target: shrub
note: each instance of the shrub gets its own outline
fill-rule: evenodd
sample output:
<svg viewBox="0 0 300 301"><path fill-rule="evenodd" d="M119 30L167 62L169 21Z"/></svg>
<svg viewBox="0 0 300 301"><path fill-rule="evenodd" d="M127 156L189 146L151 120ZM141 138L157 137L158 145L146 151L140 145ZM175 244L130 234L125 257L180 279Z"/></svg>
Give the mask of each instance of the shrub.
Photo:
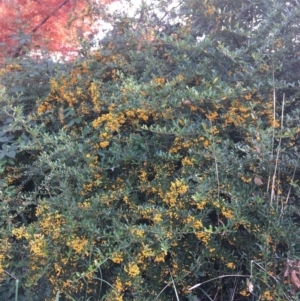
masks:
<svg viewBox="0 0 300 301"><path fill-rule="evenodd" d="M24 298L52 300L55 296L70 300L174 300L178 298L192 300L248 300L252 298L264 300L292 300L291 287L297 291L298 237L298 158L299 112L293 102L299 90L294 83L286 84L279 62L291 48L285 48L273 56L270 49L277 37L273 35L271 40L268 29L273 16L272 9L261 4L264 15L260 23L250 29L253 37L243 34L244 41L235 46L234 37L225 44L227 37L245 30L247 24L225 19L227 23L209 31L203 40L191 25L195 16L203 16L210 25L213 17L207 5L194 13L189 23L172 27L166 20L163 34L148 42L138 45L139 31L131 32L129 18L123 20L129 26L118 35L109 35L97 51L88 53L71 66L51 77L48 93L32 104L32 115L27 116L15 97L2 94L3 116L11 118L6 129L2 126L2 148L5 154L2 158L2 200L1 207L2 247L1 268L4 294L16 279L20 280L20 293ZM193 1L186 1L177 14L182 16L195 6ZM24 134L27 138L14 139L13 144L6 141L11 133ZM7 155L12 145L17 145L15 157ZM278 27L287 26L281 13ZM291 283L283 283L284 274L292 278ZM298 13L298 8L288 8L291 15ZM220 14L229 15L224 4ZM117 22L113 33L124 23ZM197 282L202 285L189 290ZM288 35L286 44L292 44Z"/></svg>

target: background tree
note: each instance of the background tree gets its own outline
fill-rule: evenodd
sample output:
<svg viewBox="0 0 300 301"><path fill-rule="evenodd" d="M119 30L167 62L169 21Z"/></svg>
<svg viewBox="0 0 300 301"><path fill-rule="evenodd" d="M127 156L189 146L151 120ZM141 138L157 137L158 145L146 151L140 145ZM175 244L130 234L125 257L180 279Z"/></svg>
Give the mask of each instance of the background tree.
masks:
<svg viewBox="0 0 300 301"><path fill-rule="evenodd" d="M98 10L100 5L105 5L113 1L92 2L81 0L75 1L63 0L41 1L32 1L22 0L20 1L2 1L0 4L1 22L0 20L1 31L0 35L1 55L8 57L17 57L31 50L38 51L46 51L58 52L61 54L74 53L80 45L80 42L85 38L92 39L97 32L96 26L93 27L95 20L95 11ZM96 16L99 17L99 11Z"/></svg>

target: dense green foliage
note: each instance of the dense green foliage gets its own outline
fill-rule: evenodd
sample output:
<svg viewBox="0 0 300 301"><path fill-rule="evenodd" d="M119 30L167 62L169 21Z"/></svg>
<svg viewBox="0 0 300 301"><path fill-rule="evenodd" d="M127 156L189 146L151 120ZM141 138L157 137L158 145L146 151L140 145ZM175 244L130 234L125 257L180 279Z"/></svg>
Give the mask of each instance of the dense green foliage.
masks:
<svg viewBox="0 0 300 301"><path fill-rule="evenodd" d="M17 290L21 300L89 300L296 300L300 284L297 274L300 247L299 218L299 86L299 25L300 9L296 1L271 0L263 1L204 1L186 0L172 7L161 1L155 6L142 6L137 18L116 14L112 20L113 28L93 51L83 51L77 62L60 64L49 61L36 62L23 58L8 65L2 71L0 142L1 196L0 297L12 301ZM15 289L16 279L20 287ZM188 288L203 283L194 289Z"/></svg>

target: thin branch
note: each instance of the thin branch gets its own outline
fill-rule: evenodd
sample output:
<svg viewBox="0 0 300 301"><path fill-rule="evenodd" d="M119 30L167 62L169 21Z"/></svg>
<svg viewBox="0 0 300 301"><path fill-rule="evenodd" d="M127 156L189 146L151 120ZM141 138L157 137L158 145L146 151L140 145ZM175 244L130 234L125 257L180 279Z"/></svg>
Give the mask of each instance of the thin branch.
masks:
<svg viewBox="0 0 300 301"><path fill-rule="evenodd" d="M208 280L201 283L195 285L188 289L191 290L192 290L204 284L215 280L220 279L227 277L239 277L248 278L251 276L249 275L242 275L235 274L231 275L222 275Z"/></svg>
<svg viewBox="0 0 300 301"><path fill-rule="evenodd" d="M172 281L168 282L165 287L161 290L154 300L154 301L158 300L159 296L163 293L163 291L173 283L173 281L172 283L173 279L172 277ZM184 278L192 272L188 272L182 277Z"/></svg>
<svg viewBox="0 0 300 301"><path fill-rule="evenodd" d="M218 168L218 164L216 155L215 146L215 142L214 137L212 132L213 151L213 153L215 164L215 168L217 181L218 187L218 199L220 196L220 186L221 186L220 184ZM210 119L211 130L213 130L212 122Z"/></svg>
<svg viewBox="0 0 300 301"><path fill-rule="evenodd" d="M275 84L275 80L274 63L273 66L272 74L273 88L273 127L272 140L272 144L271 148L272 152L272 157L273 159L274 149L275 131L276 121L276 93ZM271 179L270 178L270 174L268 178L267 191L269 191L270 183ZM272 197L271 199L271 206L272 204ZM273 189L273 187L270 188Z"/></svg>
<svg viewBox="0 0 300 301"><path fill-rule="evenodd" d="M290 185L287 196L285 201L282 205L281 212L281 217L282 217L284 209L284 207L286 207L290 196L292 185L293 184L290 184ZM295 164L293 173L292 177L291 182L292 183L294 181L295 175L298 165L299 159L297 160L297 164Z"/></svg>
<svg viewBox="0 0 300 301"><path fill-rule="evenodd" d="M176 296L177 301L179 301L179 297L177 291L175 283L172 275L170 270L169 268L170 277L171 275L172 282Z"/></svg>
<svg viewBox="0 0 300 301"><path fill-rule="evenodd" d="M31 30L30 35L32 35L37 32L39 28L43 26L56 12L69 2L69 0L64 0L60 5L59 4L55 10L47 16L36 26ZM19 57L22 52L23 49L26 44L23 44L18 47L12 56L14 58Z"/></svg>
<svg viewBox="0 0 300 301"><path fill-rule="evenodd" d="M17 280L19 279L7 271L5 269L4 272L6 274L15 280Z"/></svg>
<svg viewBox="0 0 300 301"><path fill-rule="evenodd" d="M31 32L33 34L43 25L60 9L70 1L68 0L64 0L56 9L42 20Z"/></svg>
<svg viewBox="0 0 300 301"><path fill-rule="evenodd" d="M276 176L278 165L280 150L282 138L280 134L279 143L277 147L276 157L275 162L275 166L274 173L272 178L271 193L271 204L272 204L275 194L275 184ZM282 110L281 117L281 134L283 129L284 110L285 98L285 94L283 94Z"/></svg>

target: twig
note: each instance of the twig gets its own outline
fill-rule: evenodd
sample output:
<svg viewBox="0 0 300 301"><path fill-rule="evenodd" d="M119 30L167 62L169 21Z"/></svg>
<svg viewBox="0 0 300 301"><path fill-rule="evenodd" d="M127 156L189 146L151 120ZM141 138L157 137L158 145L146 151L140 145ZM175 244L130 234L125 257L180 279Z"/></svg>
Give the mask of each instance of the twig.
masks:
<svg viewBox="0 0 300 301"><path fill-rule="evenodd" d="M4 270L4 273L8 275L15 280L16 287L15 288L15 301L18 301L19 283L19 279L15 277L15 276L8 272L9 271Z"/></svg>
<svg viewBox="0 0 300 301"><path fill-rule="evenodd" d="M6 274L15 280L18 280L18 278L17 278L13 275L7 271L5 269L4 272Z"/></svg>
<svg viewBox="0 0 300 301"><path fill-rule="evenodd" d="M192 290L202 285L203 284L219 279L221 279L227 277L242 277L247 278L251 276L249 275L242 275L235 274L231 275L222 275L208 280L201 283L195 285L188 289L191 290Z"/></svg>
<svg viewBox="0 0 300 301"><path fill-rule="evenodd" d="M159 297L163 292L166 288L170 286L171 283L172 285L172 281L168 283L167 284L159 293L154 300L154 301L158 300ZM183 278L190 274L192 272L189 272L187 273L183 276Z"/></svg>
<svg viewBox="0 0 300 301"><path fill-rule="evenodd" d="M266 273L268 274L268 276L274 279L276 283L278 283L278 279L277 279L273 276L268 273L265 268L264 268L255 261L257 260L251 260L251 275L252 273L252 266L253 262L255 264ZM251 276L252 278L252 275Z"/></svg>
<svg viewBox="0 0 300 301"><path fill-rule="evenodd" d="M204 290L200 288L200 289L207 297L210 301L214 301L214 300L210 298L210 297Z"/></svg>
<svg viewBox="0 0 300 301"><path fill-rule="evenodd" d="M218 199L220 195L220 183L219 176L218 167L217 160L215 152L214 137L212 132L213 151L213 153L215 164L216 175L218 187ZM213 129L212 125L212 121L210 119L211 130Z"/></svg>
<svg viewBox="0 0 300 301"><path fill-rule="evenodd" d="M275 194L275 183L277 170L279 158L280 149L281 145L282 138L280 134L279 143L277 147L277 148L274 173L272 178L271 195L271 203L272 205ZM285 94L283 94L282 110L281 117L281 135L282 133L283 128L284 108L285 98ZM275 119L275 116L274 117Z"/></svg>
<svg viewBox="0 0 300 301"><path fill-rule="evenodd" d="M171 273L170 268L169 271L172 281L175 293L177 301L179 301L179 297L177 291L174 280Z"/></svg>
<svg viewBox="0 0 300 301"><path fill-rule="evenodd" d="M291 183L290 185L287 196L285 202L282 203L281 213L281 217L283 214L284 206L288 206L287 205L291 191L292 185ZM298 157L297 164L295 164L293 173L292 177L291 182L293 182L297 168L299 159Z"/></svg>
<svg viewBox="0 0 300 301"><path fill-rule="evenodd" d="M274 146L275 134L276 116L276 94L275 83L275 79L274 64L273 67L272 75L273 85L273 125L272 142L272 147L271 145L272 153L272 157L273 159ZM267 190L268 191L269 191L270 183L271 180L269 175L268 179ZM271 198L271 206L272 204L272 196ZM272 190L272 187L271 188ZM272 195L272 192L271 193Z"/></svg>

